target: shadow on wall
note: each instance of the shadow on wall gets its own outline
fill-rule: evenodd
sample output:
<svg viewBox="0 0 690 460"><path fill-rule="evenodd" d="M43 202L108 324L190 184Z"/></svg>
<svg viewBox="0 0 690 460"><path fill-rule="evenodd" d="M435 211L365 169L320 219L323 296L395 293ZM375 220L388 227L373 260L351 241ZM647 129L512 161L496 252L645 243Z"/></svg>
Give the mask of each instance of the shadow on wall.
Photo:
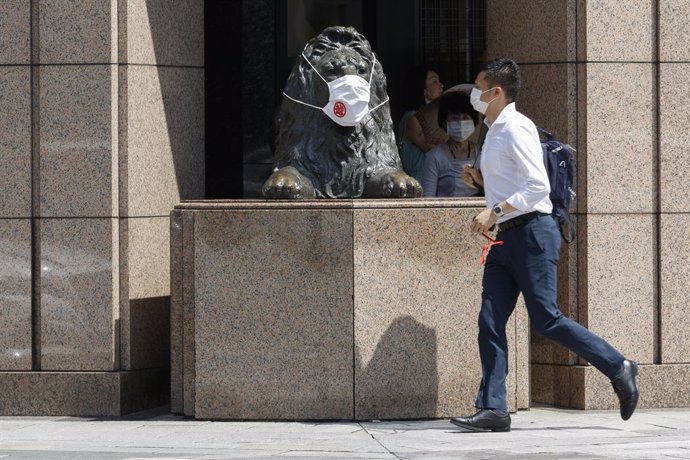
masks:
<svg viewBox="0 0 690 460"><path fill-rule="evenodd" d="M149 96L147 104L162 104L162 115L158 107L150 107L152 112L144 111L143 116L153 114L150 121L151 131L144 143L151 147L149 159L146 164L151 167L147 173L155 185L163 188L162 193L176 193L175 200L204 199L205 191L204 36L204 3L197 0L180 0L173 2L162 0L146 0L146 7L156 65L154 74L154 68L144 68L146 93L134 97ZM173 182L176 189L170 187Z"/></svg>
<svg viewBox="0 0 690 460"><path fill-rule="evenodd" d="M360 420L377 419L432 418L436 416L438 396L437 343L435 330L417 321L412 316L403 316L398 318L391 324L383 335L370 361L363 367L359 350L355 350L355 418Z"/></svg>

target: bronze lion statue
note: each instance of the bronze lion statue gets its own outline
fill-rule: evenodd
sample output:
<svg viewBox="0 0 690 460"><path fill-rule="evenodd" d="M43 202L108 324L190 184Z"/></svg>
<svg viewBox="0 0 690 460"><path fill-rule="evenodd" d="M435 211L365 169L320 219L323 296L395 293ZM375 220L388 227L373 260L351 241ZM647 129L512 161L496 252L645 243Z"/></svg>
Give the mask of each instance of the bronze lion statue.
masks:
<svg viewBox="0 0 690 460"><path fill-rule="evenodd" d="M274 172L263 185L262 192L265 197L291 199L323 197L328 198L389 197L420 197L423 189L416 180L403 172L394 136L383 69L365 38L352 27L328 27L309 42L295 64L285 86L284 97L275 120Z"/></svg>

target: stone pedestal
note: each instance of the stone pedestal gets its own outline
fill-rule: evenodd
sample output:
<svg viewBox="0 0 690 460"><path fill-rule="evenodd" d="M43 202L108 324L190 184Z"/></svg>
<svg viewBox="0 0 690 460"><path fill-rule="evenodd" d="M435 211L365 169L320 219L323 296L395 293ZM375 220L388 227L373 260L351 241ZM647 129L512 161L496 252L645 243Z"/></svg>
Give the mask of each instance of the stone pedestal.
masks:
<svg viewBox="0 0 690 460"><path fill-rule="evenodd" d="M171 243L172 309L172 410L204 419L375 419L447 417L472 411L481 373L477 342L477 316L480 303L482 266L478 262L484 240L469 233L469 222L485 204L479 200L334 200L287 202L245 201L189 202L176 207L172 215ZM528 326L525 308L518 308L509 325L511 372L507 381L510 409L529 407Z"/></svg>

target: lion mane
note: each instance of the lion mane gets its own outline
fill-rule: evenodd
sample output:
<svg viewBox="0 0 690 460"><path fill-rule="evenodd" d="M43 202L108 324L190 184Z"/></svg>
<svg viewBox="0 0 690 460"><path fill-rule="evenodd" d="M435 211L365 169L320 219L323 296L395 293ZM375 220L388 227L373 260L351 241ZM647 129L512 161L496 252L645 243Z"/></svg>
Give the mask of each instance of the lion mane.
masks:
<svg viewBox="0 0 690 460"><path fill-rule="evenodd" d="M328 28L309 42L303 51L304 55L326 80L332 81L346 74L338 64L343 62L348 69L357 68L357 74L367 80L371 74L371 90L370 109L382 105L369 113L364 120L354 127L339 126L320 110L297 103L284 96L275 121L276 130L274 164L276 168L292 166L311 181L319 198L362 197L367 179L383 170L402 169L394 136L389 104L383 102L387 100L386 79L381 64L375 56L368 41L353 28L338 26ZM290 97L318 107L323 107L328 103L329 95L328 86L303 57L299 56L286 83L285 92Z"/></svg>

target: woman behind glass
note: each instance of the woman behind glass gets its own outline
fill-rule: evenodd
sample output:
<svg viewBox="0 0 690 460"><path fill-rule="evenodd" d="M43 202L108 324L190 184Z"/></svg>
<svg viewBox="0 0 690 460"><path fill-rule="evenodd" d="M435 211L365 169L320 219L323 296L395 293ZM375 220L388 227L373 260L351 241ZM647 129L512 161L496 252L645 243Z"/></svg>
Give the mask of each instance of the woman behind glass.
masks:
<svg viewBox="0 0 690 460"><path fill-rule="evenodd" d="M450 92L443 95L439 101L438 124L449 134L449 140L445 143L439 145L427 153L424 163L422 182L425 197L464 197L478 195L478 190L461 180L461 176L464 165L473 165L476 159L476 145L467 139L475 132L478 115L471 105L469 96L463 92Z"/></svg>
<svg viewBox="0 0 690 460"><path fill-rule="evenodd" d="M401 161L405 172L421 182L424 162L426 152L435 146L427 142L420 124L415 115L419 108L439 97L443 91L443 86L437 73L426 66L416 66L407 73L405 80L405 91L403 99L405 103L405 112L400 120L396 134Z"/></svg>

